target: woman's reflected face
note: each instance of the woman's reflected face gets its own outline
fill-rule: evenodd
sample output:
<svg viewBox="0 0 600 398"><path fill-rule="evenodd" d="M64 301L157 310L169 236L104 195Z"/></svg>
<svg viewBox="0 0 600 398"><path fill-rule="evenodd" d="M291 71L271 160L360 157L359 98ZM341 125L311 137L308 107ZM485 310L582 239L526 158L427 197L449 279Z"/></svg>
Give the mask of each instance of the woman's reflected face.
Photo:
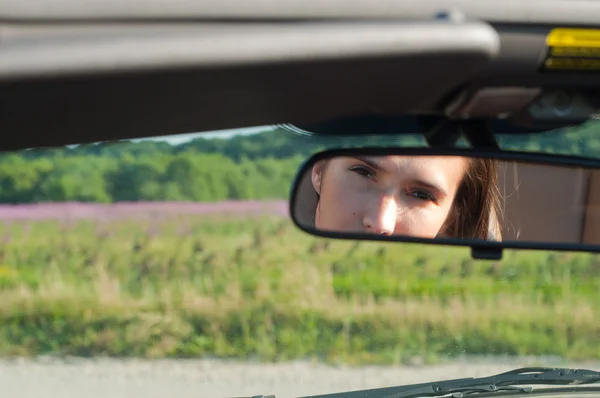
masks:
<svg viewBox="0 0 600 398"><path fill-rule="evenodd" d="M320 230L347 232L367 232L390 235L394 234L433 238L438 235L449 213L457 190L468 165L468 160L460 157L390 156L372 156L368 157L341 157L319 162L312 167L312 185L320 196L315 215L315 227Z"/></svg>

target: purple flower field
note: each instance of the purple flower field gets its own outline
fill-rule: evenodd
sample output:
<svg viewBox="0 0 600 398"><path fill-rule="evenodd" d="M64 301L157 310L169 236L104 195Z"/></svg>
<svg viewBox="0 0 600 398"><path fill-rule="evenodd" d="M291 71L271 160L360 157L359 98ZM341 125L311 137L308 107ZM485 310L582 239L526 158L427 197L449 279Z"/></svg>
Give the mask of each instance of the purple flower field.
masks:
<svg viewBox="0 0 600 398"><path fill-rule="evenodd" d="M123 202L112 204L102 204L70 202L8 205L0 205L0 220L8 221L25 220L33 220L100 219L148 218L172 215L181 215L222 214L246 216L259 215L272 215L284 217L289 216L288 202L284 200L277 201L226 201L210 203L180 202Z"/></svg>

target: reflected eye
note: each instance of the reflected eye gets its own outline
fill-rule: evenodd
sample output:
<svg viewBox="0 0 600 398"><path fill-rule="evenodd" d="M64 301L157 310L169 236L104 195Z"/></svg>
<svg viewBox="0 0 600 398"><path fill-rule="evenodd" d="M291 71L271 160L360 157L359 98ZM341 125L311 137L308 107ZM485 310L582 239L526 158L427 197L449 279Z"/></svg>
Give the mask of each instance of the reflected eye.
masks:
<svg viewBox="0 0 600 398"><path fill-rule="evenodd" d="M426 191L420 190L416 190L414 191L408 191L407 194L417 199L427 201L435 202L437 201L435 197L433 195Z"/></svg>
<svg viewBox="0 0 600 398"><path fill-rule="evenodd" d="M367 167L359 165L360 166L354 166L350 168L350 170L367 178L373 178L375 177L375 173Z"/></svg>

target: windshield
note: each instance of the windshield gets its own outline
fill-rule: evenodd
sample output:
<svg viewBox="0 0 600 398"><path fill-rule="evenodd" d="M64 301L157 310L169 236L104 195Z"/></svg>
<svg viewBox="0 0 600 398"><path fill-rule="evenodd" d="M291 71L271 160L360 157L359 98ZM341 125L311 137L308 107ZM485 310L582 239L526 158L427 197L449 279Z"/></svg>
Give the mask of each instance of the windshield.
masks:
<svg viewBox="0 0 600 398"><path fill-rule="evenodd" d="M387 139L313 140L285 133L273 125L255 128L7 153L0 156L0 309L0 384L5 397L146 397L250 396L262 394L291 397L466 377L486 376L524 366L557 366L600 370L600 260L595 254L507 251L501 261L472 260L469 249L408 244L342 241L312 237L296 228L289 217L287 201L293 178L305 157L324 148L345 145L426 145L421 136L409 135ZM501 136L501 147L600 157L600 123L595 121L575 128L525 137Z"/></svg>

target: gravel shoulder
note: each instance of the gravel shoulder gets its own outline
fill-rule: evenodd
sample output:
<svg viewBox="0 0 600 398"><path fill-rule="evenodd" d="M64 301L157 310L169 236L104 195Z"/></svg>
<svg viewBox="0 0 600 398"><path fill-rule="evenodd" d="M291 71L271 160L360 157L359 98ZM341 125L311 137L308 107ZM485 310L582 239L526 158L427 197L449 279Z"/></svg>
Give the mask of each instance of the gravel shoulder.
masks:
<svg viewBox="0 0 600 398"><path fill-rule="evenodd" d="M292 362L277 364L248 363L232 361L208 360L122 360L95 358L91 359L65 359L39 358L35 359L0 359L0 396L15 398L65 398L136 397L153 398L175 396L179 398L196 397L236 397L275 394L278 398L322 394L339 391L389 386L401 384L424 382L450 378L486 376L524 366L562 366L600 370L600 362L574 363L549 359L543 360L532 358L510 359L465 359L438 365L386 367L373 366L357 368L329 366L307 362Z"/></svg>

